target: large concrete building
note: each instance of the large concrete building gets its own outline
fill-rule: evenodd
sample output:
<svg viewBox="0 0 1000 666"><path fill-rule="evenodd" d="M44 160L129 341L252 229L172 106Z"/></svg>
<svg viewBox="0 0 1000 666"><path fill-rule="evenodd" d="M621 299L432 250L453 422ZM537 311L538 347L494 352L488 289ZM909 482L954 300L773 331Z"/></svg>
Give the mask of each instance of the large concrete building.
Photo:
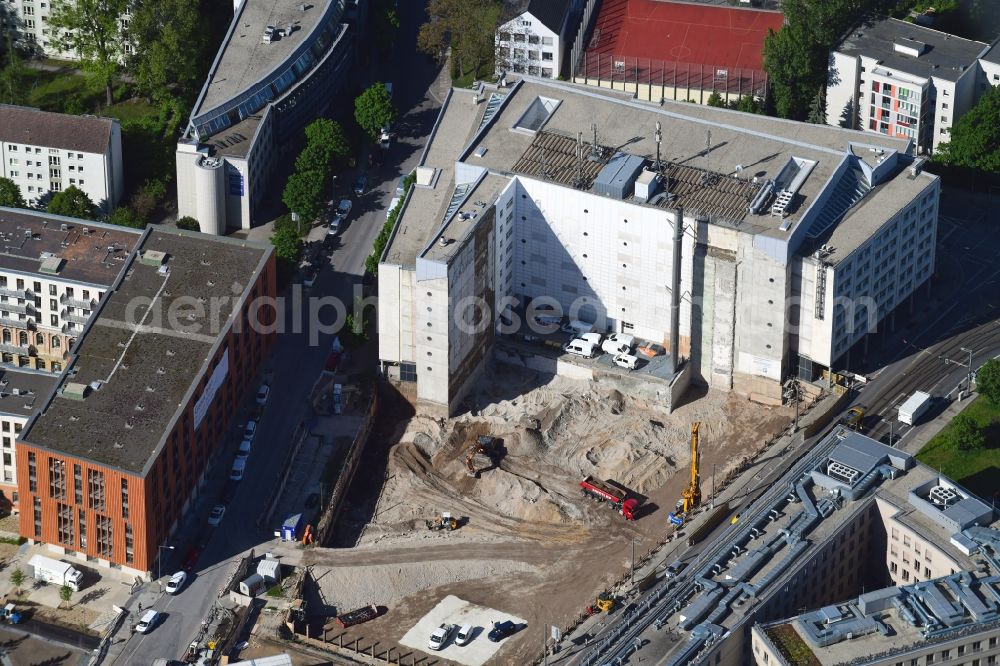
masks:
<svg viewBox="0 0 1000 666"><path fill-rule="evenodd" d="M997 614L1000 609L1000 527L992 508L950 480L903 452L840 426L817 443L807 457L752 505L742 507L740 521L707 549L678 582L668 582L655 625L672 628L655 636L647 649L660 651L662 665L718 664L722 666L828 664L924 664L937 662L920 657L930 652L973 655L971 647L956 651L956 645L985 647L998 633ZM774 622L810 609L817 609L790 621Z"/></svg>
<svg viewBox="0 0 1000 666"><path fill-rule="evenodd" d="M273 339L273 311L261 307L262 300L275 295L275 267L272 247L180 231L149 228L123 262L117 263L118 275L75 346L56 389L50 393L16 438L17 480L21 534L33 542L48 544L53 551L140 573L151 571L159 547L171 534L205 482L228 423L252 383ZM233 284L242 286L234 295Z"/></svg>
<svg viewBox="0 0 1000 666"><path fill-rule="evenodd" d="M17 508L17 473L15 443L27 421L38 412L58 382L58 376L50 373L27 370L6 369L0 370L0 456L0 510L10 513Z"/></svg>
<svg viewBox="0 0 1000 666"><path fill-rule="evenodd" d="M985 43L965 39L892 17L853 28L831 54L826 95L826 120L829 125L855 128L866 132L912 139L920 152L933 152L940 144L949 140L951 128L974 104L990 85L1000 85L1000 50Z"/></svg>
<svg viewBox="0 0 1000 666"><path fill-rule="evenodd" d="M68 218L22 209L0 208L0 234L4 247L0 255L0 362L3 366L62 372L72 347L141 238L141 231L117 226Z"/></svg>
<svg viewBox="0 0 1000 666"><path fill-rule="evenodd" d="M0 157L3 161L0 176L10 179L19 187L23 198L31 207L43 202L52 194L74 186L83 191L103 212L108 213L117 205L124 191L121 133L120 125L117 119L54 113L26 107L0 105Z"/></svg>
<svg viewBox="0 0 1000 666"><path fill-rule="evenodd" d="M312 4L297 0L245 0L236 7L236 13L213 64L176 151L178 215L197 218L203 232L220 235L234 229L254 227L265 193L276 186L272 179L278 158L288 145L298 145L304 125L327 111L332 101L343 91L354 55L355 25L363 16L368 4L364 0L347 5L346 0L320 0Z"/></svg>
<svg viewBox="0 0 1000 666"><path fill-rule="evenodd" d="M487 364L506 313L548 296L571 317L677 349L674 367L686 366L703 383L768 401L780 401L783 382L793 375L812 381L831 368L842 369L849 350L909 297L933 273L939 192L939 178L923 172L912 154L913 142L687 104L648 105L604 90L526 78L509 87L449 93L379 266L379 355L388 376L417 382L417 397L427 406L453 412ZM655 142L658 123L662 129L662 143ZM469 307L480 298L486 310ZM671 341L675 309L677 336ZM679 282L672 289L675 264Z"/></svg>

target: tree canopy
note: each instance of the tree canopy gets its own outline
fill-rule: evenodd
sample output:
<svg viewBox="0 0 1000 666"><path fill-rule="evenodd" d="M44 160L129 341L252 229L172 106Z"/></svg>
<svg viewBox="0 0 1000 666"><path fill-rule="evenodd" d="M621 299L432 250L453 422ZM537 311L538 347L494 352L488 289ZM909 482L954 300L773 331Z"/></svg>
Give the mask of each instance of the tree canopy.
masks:
<svg viewBox="0 0 1000 666"><path fill-rule="evenodd" d="M291 220L290 216L282 216L275 221L271 241L274 247L277 258L291 262L297 262L301 256L302 241L296 224Z"/></svg>
<svg viewBox="0 0 1000 666"><path fill-rule="evenodd" d="M0 206L16 208L25 208L26 204L18 186L10 179L0 177Z"/></svg>
<svg viewBox="0 0 1000 666"><path fill-rule="evenodd" d="M1000 360L996 359L989 359L976 373L976 383L977 391L991 403L996 406L1000 406Z"/></svg>
<svg viewBox="0 0 1000 666"><path fill-rule="evenodd" d="M430 0L427 7L429 21L420 26L417 41L417 49L440 59L449 48L460 75L470 71L477 71L486 63L491 62L495 55L495 37L500 5L496 0Z"/></svg>
<svg viewBox="0 0 1000 666"><path fill-rule="evenodd" d="M48 204L47 211L51 214L90 220L94 220L96 216L96 207L85 192L76 187L71 185L67 189L54 194Z"/></svg>
<svg viewBox="0 0 1000 666"><path fill-rule="evenodd" d="M58 0L52 4L52 12L49 16L48 23L59 48L75 52L81 68L98 79L105 88L106 102L109 106L114 102L113 85L125 59L125 45L128 33L120 28L129 11L131 0Z"/></svg>
<svg viewBox="0 0 1000 666"><path fill-rule="evenodd" d="M378 138L380 129L385 126L390 125L396 120L397 112L392 102L391 96L383 83L377 82L364 91L355 99L355 119L358 124L373 140Z"/></svg>
<svg viewBox="0 0 1000 666"><path fill-rule="evenodd" d="M1000 95L1000 87L990 87L975 105L952 126L949 141L940 145L933 159L946 165L968 167L994 173L1000 173Z"/></svg>
<svg viewBox="0 0 1000 666"><path fill-rule="evenodd" d="M322 197L324 186L324 175L321 171L311 170L293 173L289 178L283 191L282 200L291 212L296 213L309 223L318 218L322 211Z"/></svg>
<svg viewBox="0 0 1000 666"><path fill-rule="evenodd" d="M169 86L179 86L182 92L190 92L201 83L201 62L207 41L207 33L200 13L198 0L142 0L134 6L127 34L135 47L130 69L140 90L150 97L157 99L169 95Z"/></svg>
<svg viewBox="0 0 1000 666"><path fill-rule="evenodd" d="M950 433L955 447L959 450L976 450L984 447L986 443L985 433L976 421L976 420L966 414L959 414L952 419Z"/></svg>
<svg viewBox="0 0 1000 666"><path fill-rule="evenodd" d="M862 16L883 14L895 6L895 0L782 0L782 11L785 16L785 24L779 32L769 31L764 47L764 66L767 71L776 113L781 117L804 120L809 114L817 90L827 84L829 53L850 27Z"/></svg>

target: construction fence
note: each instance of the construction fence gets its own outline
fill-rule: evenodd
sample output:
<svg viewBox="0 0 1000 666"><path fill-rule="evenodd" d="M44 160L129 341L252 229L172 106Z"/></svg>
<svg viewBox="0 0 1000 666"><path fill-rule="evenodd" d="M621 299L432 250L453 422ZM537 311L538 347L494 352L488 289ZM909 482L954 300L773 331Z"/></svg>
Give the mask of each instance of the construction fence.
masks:
<svg viewBox="0 0 1000 666"><path fill-rule="evenodd" d="M657 102L664 100L692 101L703 104L707 102L712 93L716 92L726 101L733 101L745 96L752 96L761 100L765 97L767 86L767 74L762 70L736 68L658 60L654 59L584 52L574 71L573 78L574 82L634 93L638 99Z"/></svg>

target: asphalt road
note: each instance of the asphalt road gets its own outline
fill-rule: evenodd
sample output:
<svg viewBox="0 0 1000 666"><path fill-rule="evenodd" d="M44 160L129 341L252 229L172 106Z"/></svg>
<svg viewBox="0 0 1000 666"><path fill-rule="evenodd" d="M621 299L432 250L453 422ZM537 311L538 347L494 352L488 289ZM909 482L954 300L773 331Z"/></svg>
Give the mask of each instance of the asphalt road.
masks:
<svg viewBox="0 0 1000 666"><path fill-rule="evenodd" d="M238 420L229 427L231 440L215 463L213 478L196 507L189 512L191 520L180 532L182 540L198 540L199 533L209 533L205 548L186 587L177 596L164 595L152 606L166 616L150 634L133 636L115 660L116 664L152 663L158 657L180 658L195 635L233 569L233 561L248 550L271 539L270 524L259 532L254 526L259 515L265 511L265 491L274 483L296 425L308 417L306 397L322 368L334 334L317 334L318 344L311 345L308 317L303 313L302 326L280 334L265 366L272 369L270 397L258 429L244 480L218 528L208 528L205 520L210 507L216 503L244 422ZM334 296L351 305L355 288L361 284L364 262L383 223L399 177L415 167L440 106L438 68L431 60L413 55L417 29L424 18L419 3L400 3L401 30L392 55L376 65L364 78L394 82L394 98L402 114L397 124L398 138L384 156L381 165L365 171L369 178L369 192L358 198L348 192L356 173L344 174L339 180L343 189L335 197L350 196L355 200L349 223L313 287L304 296ZM179 545L164 562L164 577L177 568L186 551ZM407 62L406 76L393 79L393 62ZM329 322L333 309L327 309L324 321Z"/></svg>

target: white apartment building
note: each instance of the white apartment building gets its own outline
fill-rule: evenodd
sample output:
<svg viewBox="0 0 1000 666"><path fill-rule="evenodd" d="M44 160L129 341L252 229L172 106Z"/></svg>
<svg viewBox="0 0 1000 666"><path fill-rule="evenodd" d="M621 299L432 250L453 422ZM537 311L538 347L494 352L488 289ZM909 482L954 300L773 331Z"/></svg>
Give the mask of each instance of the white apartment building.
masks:
<svg viewBox="0 0 1000 666"><path fill-rule="evenodd" d="M46 56L64 60L78 60L74 50L66 50L59 47L55 30L51 28L49 20L56 2L52 0L7 0L5 9L9 12L8 21L19 36L23 47L33 47ZM125 14L120 20L121 30L127 30L131 12L126 7ZM125 56L133 52L132 44L124 43Z"/></svg>
<svg viewBox="0 0 1000 666"><path fill-rule="evenodd" d="M2 163L1 175L17 184L25 201L31 206L40 205L50 194L75 186L85 192L91 200L107 214L114 208L123 194L123 172L120 123L116 119L53 113L25 107L0 105L0 159Z"/></svg>
<svg viewBox="0 0 1000 666"><path fill-rule="evenodd" d="M58 375L39 371L5 369L0 370L0 510L9 511L17 504L17 483L15 441L26 423L45 403L47 395L54 389L58 381Z"/></svg>
<svg viewBox="0 0 1000 666"><path fill-rule="evenodd" d="M6 250L0 254L0 366L61 372L71 348L86 326L98 303L118 275L122 264L129 255L141 236L141 231L89 221L84 227L78 220L20 209L0 208L0 237Z"/></svg>
<svg viewBox="0 0 1000 666"><path fill-rule="evenodd" d="M502 17L508 18L498 27L496 35L496 66L498 75L506 71L545 78L557 78L563 70L574 27L574 19L578 14L581 3L576 0L505 0Z"/></svg>
<svg viewBox="0 0 1000 666"><path fill-rule="evenodd" d="M948 141L951 128L975 103L989 85L1000 85L1000 59L996 46L965 39L901 20L889 18L875 23L854 28L832 52L826 94L827 124L895 137L913 138L921 152L934 152L940 143Z"/></svg>
<svg viewBox="0 0 1000 666"><path fill-rule="evenodd" d="M848 353L933 273L939 192L939 178L921 171L910 141L681 103L646 104L577 85L525 78L510 88L486 87L476 93L454 90L446 101L379 267L379 343L383 369L389 377L417 381L417 396L429 407L452 412L481 372L516 309L544 296L571 317L670 348L673 325L672 276L678 259L677 366L687 364L697 381L766 402L780 401L783 383L793 375L812 380L850 364ZM476 298L490 306L489 320L469 305Z"/></svg>

